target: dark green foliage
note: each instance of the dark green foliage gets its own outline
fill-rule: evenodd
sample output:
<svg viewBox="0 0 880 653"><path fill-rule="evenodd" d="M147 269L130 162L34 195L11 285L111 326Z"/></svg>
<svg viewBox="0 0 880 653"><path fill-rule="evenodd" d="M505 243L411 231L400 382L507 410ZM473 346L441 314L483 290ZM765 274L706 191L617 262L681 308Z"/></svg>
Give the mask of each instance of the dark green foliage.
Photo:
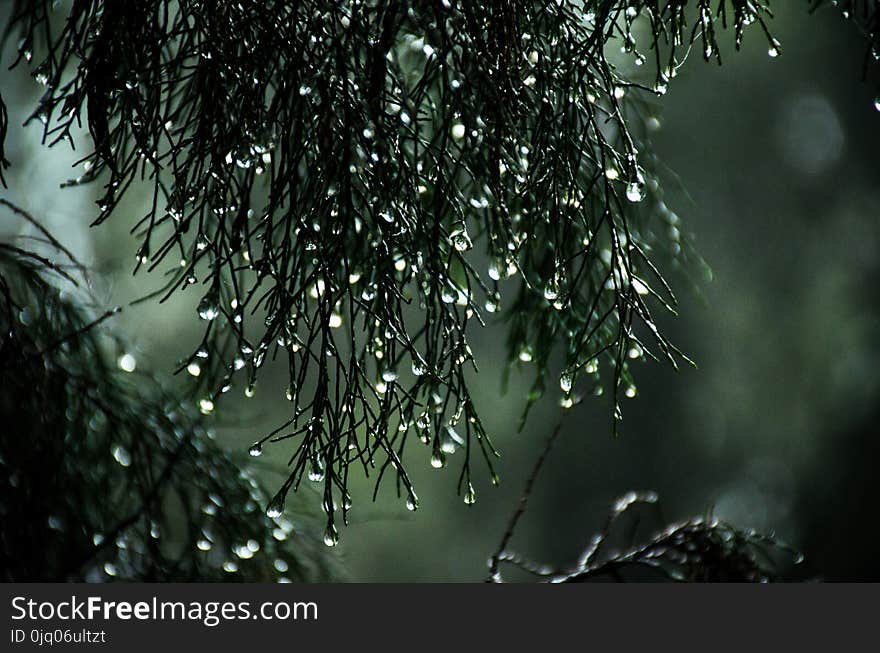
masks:
<svg viewBox="0 0 880 653"><path fill-rule="evenodd" d="M602 530L596 534L573 567L560 570L534 563L515 553L504 551L493 560L495 567L493 582L502 582L500 564L508 564L553 583L577 583L597 581L642 581L659 579L680 582L769 582L777 579L781 567L780 556L790 558L797 564L802 560L802 556L777 540L751 530L746 531L710 516L694 518L669 525L642 543L614 547L612 543L622 517L634 506L641 504L655 505L658 497L653 493L630 492L616 502Z"/></svg>
<svg viewBox="0 0 880 653"><path fill-rule="evenodd" d="M430 448L433 465L444 466L447 454L465 448L459 488L471 498L471 459L480 454L490 466L495 453L469 390L474 355L467 342L468 330L500 311L506 321L510 364L532 364L536 376L528 406L546 390L554 355L565 359L559 382L564 408L577 403L579 388L609 396L615 424L621 418L620 397L636 395L630 360L642 357L687 360L659 331L654 313L673 309L676 300L659 267L689 258L677 215L666 206L647 135L655 95L662 94L685 56L695 46L706 60L721 60L720 30L730 28L738 49L750 24L775 57L780 47L766 29L770 3L748 0L597 0L581 6L563 2L325 2L157 0L108 3L95 0L73 1L66 15L53 14L51 1L15 1L9 28L20 40L17 51L46 89L32 117L43 123L46 142L73 141L74 127L86 121L95 148L81 159L87 171L70 183L99 182L104 189L96 222L107 220L132 185L151 189L148 212L132 226L141 245L136 265L170 271L162 296L196 285L206 332L191 356L200 358L200 407L208 414L235 383L252 396L263 365L286 366L291 418L251 448L258 455L267 441L290 446L290 474L268 508L274 515L305 476L322 484L328 543L336 542L335 514L351 506L348 480L352 465L380 478L389 470L413 509L418 501L404 466L405 448L415 438ZM877 35L875 2L844 3L870 35Z"/></svg>
<svg viewBox="0 0 880 653"><path fill-rule="evenodd" d="M97 325L115 311L97 317L77 283L81 272L74 260L54 264L22 243L0 243L0 421L3 431L0 448L0 577L3 581L126 580L159 581L214 580L274 581L282 576L292 580L317 580L329 577L326 557L315 554L319 542L307 534L294 536L292 523L285 518L270 519L262 513L267 497L241 460L223 453L190 408L176 404L148 374L123 372L107 359L107 350L117 344ZM42 247L63 258L67 253L53 240Z"/></svg>

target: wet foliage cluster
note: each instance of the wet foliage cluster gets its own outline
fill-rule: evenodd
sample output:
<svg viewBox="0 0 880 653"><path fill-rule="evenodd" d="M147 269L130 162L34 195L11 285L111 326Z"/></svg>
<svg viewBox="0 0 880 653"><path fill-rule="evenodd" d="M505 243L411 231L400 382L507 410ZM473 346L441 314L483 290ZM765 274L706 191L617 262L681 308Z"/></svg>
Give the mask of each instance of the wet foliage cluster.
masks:
<svg viewBox="0 0 880 653"><path fill-rule="evenodd" d="M109 353L123 346L103 326L115 311L98 312L84 287L82 268L48 232L39 230L41 243L23 239L0 243L0 418L3 434L0 443L0 575L2 581L188 581L195 580L300 581L328 579L332 571L319 539L299 531L288 517L268 518L262 510L269 496L241 461L221 450L197 412L169 397L149 375L136 371L133 359L118 364ZM28 215L3 201L3 220L19 217L36 224Z"/></svg>
<svg viewBox="0 0 880 653"><path fill-rule="evenodd" d="M472 327L503 319L510 364L534 371L529 406L550 388L566 409L586 394L605 395L616 430L622 399L637 394L632 365L640 359L687 360L661 332L655 315L674 311L675 296L661 273L694 258L676 214L666 204L648 134L656 122L655 105L689 52L720 63L725 29L737 49L746 37L764 40L771 57L781 52L768 29L769 3L756 0L625 0L400 3L395 0L287 1L148 0L141 2L14 0L6 33L18 60L45 89L30 119L42 125L46 144L73 143L83 124L91 134L71 184L97 183L102 189L95 222L126 219L140 245L135 266L166 272L160 300L186 288L206 328L182 367L199 364L197 408L210 415L232 389L253 397L264 366L284 366L287 386L260 388L290 402L289 419L250 447L255 456L271 443L289 450L289 477L265 506L269 518L281 516L286 496L306 479L322 486L328 545L337 539L335 520L352 506L348 475L357 470L381 480L387 473L412 510L419 504L404 463L414 446L437 468L462 448L459 489L468 504L473 502L472 459L483 458L491 471L496 454L471 395L476 358L467 341ZM875 2L809 3L838 4L871 35L877 33ZM134 218L115 210L131 188L147 189L151 198L145 214ZM5 110L0 108L0 132L7 129Z"/></svg>
<svg viewBox="0 0 880 653"><path fill-rule="evenodd" d="M510 565L546 581L555 583L620 582L660 580L679 582L742 582L765 583L780 579L780 570L803 559L799 553L772 537L752 530L744 530L709 515L670 524L641 543L615 547L614 541L627 526L631 532L634 525L622 524L624 515L636 505L656 505L659 497L653 492L629 492L615 503L602 529L593 537L574 566L566 569L557 569L531 561L514 552L504 551L492 560L494 572L491 578L492 582L502 582L501 566Z"/></svg>

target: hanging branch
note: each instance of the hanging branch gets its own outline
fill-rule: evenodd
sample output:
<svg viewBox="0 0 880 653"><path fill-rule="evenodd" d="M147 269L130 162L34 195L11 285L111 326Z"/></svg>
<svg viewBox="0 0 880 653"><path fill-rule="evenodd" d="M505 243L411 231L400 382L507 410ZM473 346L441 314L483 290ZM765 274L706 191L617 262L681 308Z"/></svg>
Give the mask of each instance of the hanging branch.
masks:
<svg viewBox="0 0 880 653"><path fill-rule="evenodd" d="M94 146L78 163L84 171L69 184L99 183L104 190L95 224L123 217L114 210L132 186L150 190L149 207L132 228L140 244L134 269L167 267L171 275L161 299L193 287L205 334L183 366L198 362L198 408L209 415L236 385L250 398L265 365L286 367L290 383L276 393L291 402L287 421L249 447L256 456L271 442L289 449L289 476L267 507L269 516L281 515L286 496L306 479L321 485L328 545L337 542L336 515L350 509L349 474L352 465L380 481L388 471L412 510L419 502L404 465L413 437L426 446L432 466L443 467L449 454L464 448L459 490L472 503L471 460L476 451L491 469L496 452L471 397L469 329L499 314L506 320L509 364L535 370L525 412L546 391L553 352L562 352L566 366L557 380L565 409L579 402L578 388L608 396L615 430L622 415L621 398L637 395L630 363L641 358L687 361L656 324L656 311L674 311L675 297L660 271L664 257L685 264L690 252L677 215L666 206L645 126L654 96L663 94L692 46L707 60L721 61L719 30L731 28L738 49L750 24L775 57L780 46L768 33L769 3L756 0L594 0L581 6L549 0L491 3L456 2L220 0L77 1L62 15L51 0L14 0L6 33L18 37L18 61L33 65L32 75L46 89L30 119L42 124L45 143L73 142L74 129L86 123ZM6 113L0 113L0 138L6 130Z"/></svg>

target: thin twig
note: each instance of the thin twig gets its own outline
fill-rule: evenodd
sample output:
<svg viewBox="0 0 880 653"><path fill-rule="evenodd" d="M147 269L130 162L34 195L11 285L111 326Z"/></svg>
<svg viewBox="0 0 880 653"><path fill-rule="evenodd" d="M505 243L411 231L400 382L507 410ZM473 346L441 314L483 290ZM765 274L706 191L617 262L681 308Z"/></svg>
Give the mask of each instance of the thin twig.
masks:
<svg viewBox="0 0 880 653"><path fill-rule="evenodd" d="M518 505L511 518L495 552L490 559L489 566L489 575L485 582L501 582L499 570L499 564L509 542L514 534L516 526L525 512L530 497L537 477L557 438L561 431L562 424L560 421L548 438L540 455L537 459L520 497Z"/></svg>

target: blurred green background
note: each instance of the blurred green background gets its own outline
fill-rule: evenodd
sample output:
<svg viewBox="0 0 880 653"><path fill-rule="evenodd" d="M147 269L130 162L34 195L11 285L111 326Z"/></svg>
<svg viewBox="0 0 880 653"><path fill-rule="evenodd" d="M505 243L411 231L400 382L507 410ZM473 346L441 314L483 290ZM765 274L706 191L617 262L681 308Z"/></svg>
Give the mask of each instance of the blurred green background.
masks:
<svg viewBox="0 0 880 653"><path fill-rule="evenodd" d="M666 201L680 216L715 275L712 282L699 281L697 290L678 278L681 317L667 321L667 332L698 364L698 369L673 370L657 363L639 366L639 396L626 402L621 438L611 438L608 402L589 399L565 414L562 436L549 459L512 547L532 558L559 565L572 562L603 521L611 501L632 488L658 491L665 519L683 518L709 511L740 526L772 531L807 554L807 562L791 571L797 577L880 581L875 464L878 452L880 333L880 200L876 183L880 176L880 114L874 108L875 82L860 80L865 48L855 28L830 11L808 17L805 3L775 3L774 35L782 42L782 57L771 58L758 31L747 33L744 51L735 55L729 33L722 67L691 57L658 107L657 151L661 161L679 176L683 190L668 189ZM388 484L375 504L368 502L372 482L360 483L351 523L330 555L341 556L351 580L412 581L479 580L513 510L529 469L561 412L550 395L534 411L523 433L515 430L529 379L514 372L506 395L501 396L503 325L496 323L473 335L472 346L482 367L477 402L503 456L498 465L502 486L493 489L486 474L478 475L477 505L466 507L455 493L459 465L454 455L445 471L431 469L428 448L412 448L409 466L421 498L421 510L410 514ZM131 275L136 247L126 231L143 213L133 196L106 226L89 230L97 188L58 190L76 157L62 146L49 153L39 147L39 128L16 129L40 90L24 70L4 71L0 75L11 118L9 190L2 194L38 216L93 267L96 295L109 305L122 304L160 285L160 273ZM194 312L198 289L159 310L151 305L126 308L114 325L132 344L139 368L168 373L197 346L200 326ZM256 397L224 403L214 421L225 445L244 449L284 418L283 380L263 378ZM270 483L282 478L285 460L283 447L275 445L257 462ZM7 237L21 229L4 216L0 237ZM317 493L305 502L317 506Z"/></svg>

